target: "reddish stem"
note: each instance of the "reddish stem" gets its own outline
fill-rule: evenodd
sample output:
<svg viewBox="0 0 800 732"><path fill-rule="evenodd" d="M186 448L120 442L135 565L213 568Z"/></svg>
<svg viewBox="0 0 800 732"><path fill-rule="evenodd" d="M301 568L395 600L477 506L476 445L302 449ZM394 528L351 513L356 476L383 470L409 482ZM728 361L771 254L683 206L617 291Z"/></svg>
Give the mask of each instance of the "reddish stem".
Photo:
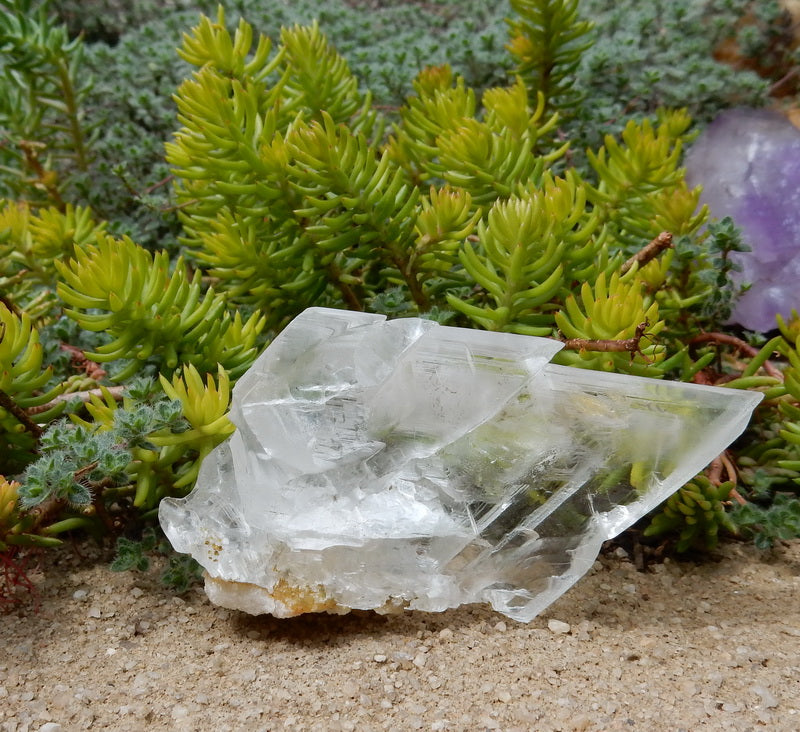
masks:
<svg viewBox="0 0 800 732"><path fill-rule="evenodd" d="M718 332L701 333L689 340L689 344L692 345L709 342L732 346L737 350L749 357L755 357L760 351L743 340L735 336ZM783 381L783 373L773 364L767 359L762 366L768 375Z"/></svg>

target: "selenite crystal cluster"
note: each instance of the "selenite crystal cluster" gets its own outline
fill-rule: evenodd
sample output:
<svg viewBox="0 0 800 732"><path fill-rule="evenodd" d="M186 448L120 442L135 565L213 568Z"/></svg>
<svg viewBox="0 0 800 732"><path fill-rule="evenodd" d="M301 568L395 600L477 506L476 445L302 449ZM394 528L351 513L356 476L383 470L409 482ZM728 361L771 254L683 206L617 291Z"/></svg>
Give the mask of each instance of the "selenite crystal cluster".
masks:
<svg viewBox="0 0 800 732"><path fill-rule="evenodd" d="M733 258L742 265L743 271L735 276L739 283L751 283L751 287L736 304L731 320L749 329L762 332L776 328L776 313L789 319L792 309L800 309L800 135L800 131L783 115L769 110L733 109L722 112L697 139L686 157L687 181L691 186L703 185L701 201L708 204L713 218L730 216L742 230L744 241L752 248L751 252L732 254Z"/></svg>
<svg viewBox="0 0 800 732"><path fill-rule="evenodd" d="M596 372L548 364L562 344L554 340L449 327L415 318L388 321L380 315L314 308L299 315L272 343L234 388L231 418L239 429L204 460L195 490L187 498L163 500L159 520L174 547L195 557L206 570L206 590L212 602L236 609L285 617L318 610L341 614L351 609L439 611L466 603L486 602L515 620L530 621L592 566L602 542L629 526L702 469L744 429L760 394Z"/></svg>

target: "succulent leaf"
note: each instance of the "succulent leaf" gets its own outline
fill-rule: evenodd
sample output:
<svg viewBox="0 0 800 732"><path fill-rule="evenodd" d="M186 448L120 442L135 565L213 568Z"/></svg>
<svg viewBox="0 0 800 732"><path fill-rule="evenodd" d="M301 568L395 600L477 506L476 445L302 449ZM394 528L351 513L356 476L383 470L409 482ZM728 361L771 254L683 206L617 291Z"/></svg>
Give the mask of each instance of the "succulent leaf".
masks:
<svg viewBox="0 0 800 732"><path fill-rule="evenodd" d="M164 251L152 255L126 237L118 241L110 236L98 236L95 245L76 249L74 258L65 263L55 262L62 279L57 288L61 298L74 308L67 314L88 331L106 330L113 339L87 355L95 361L106 362L122 359L133 359L117 378L126 378L139 369L139 363L155 356L166 370L173 370L181 363L191 363L207 372L216 370L218 362L240 374L256 356L255 338L264 325L264 318L255 313L244 325L239 316L232 318L222 297L211 288L203 292L199 270L190 280L181 258L171 273L168 254ZM223 338L232 327L234 336L242 339L234 343ZM104 311L100 314L84 312L89 309Z"/></svg>
<svg viewBox="0 0 800 732"><path fill-rule="evenodd" d="M652 518L650 523L644 531L644 536L656 536L678 532L678 538L676 548L678 552L684 552L692 548L710 550L717 546L721 532L736 533L735 525L726 512L724 503L734 487L733 482L725 482L716 486L704 474L700 474L672 495Z"/></svg>

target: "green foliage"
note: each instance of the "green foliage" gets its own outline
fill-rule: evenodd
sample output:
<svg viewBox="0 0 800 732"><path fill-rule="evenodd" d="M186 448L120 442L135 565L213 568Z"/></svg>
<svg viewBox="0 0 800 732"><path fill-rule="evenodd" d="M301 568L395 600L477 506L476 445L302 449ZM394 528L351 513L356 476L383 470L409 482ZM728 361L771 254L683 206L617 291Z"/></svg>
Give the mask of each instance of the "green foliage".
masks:
<svg viewBox="0 0 800 732"><path fill-rule="evenodd" d="M217 385L209 376L205 382L191 365L183 377L175 376L171 383L162 377L164 396L147 379L132 383L119 406L109 390L103 390L104 400L94 395L87 407L89 420L71 414L72 422L56 421L41 437L38 446L41 456L30 464L18 483L0 481L0 546L48 546L60 543L59 534L82 529L99 537L136 520L134 514L152 512L164 495L184 495L193 484L203 457L234 430L226 416L230 395L228 375L220 369ZM177 583L189 568L180 563L172 568Z"/></svg>
<svg viewBox="0 0 800 732"><path fill-rule="evenodd" d="M215 24L206 17L184 43L183 56L201 69L179 89L177 100L184 126L166 150L177 177L187 244L234 299L270 308L270 327L277 327L309 304L336 304L360 308L390 286L408 288L407 298L421 312L446 304L486 328L546 336L575 282L587 279L598 262L638 235L639 245L667 224L686 234L697 230L706 214L694 215L697 194L687 191L678 164L682 138L689 121L685 114L663 114L657 131L647 122L627 126L623 146L611 138L593 161L601 180L595 188L571 170L563 180L543 175L544 168L565 154L566 145L538 154L557 118L544 119L544 95L533 109L520 79L510 87L486 90L483 109L477 109L474 92L445 66L421 72L386 148L366 135L380 124L345 63L334 54L315 27L284 30L274 56L263 35L253 49L253 30L243 21L231 37L220 14ZM449 237L432 236L430 219L445 200L452 209ZM319 80L306 69L328 68L327 89L339 89L337 106L319 97ZM305 48L303 67L293 61L298 46ZM470 241L472 227L488 211L478 224L475 246ZM467 301L459 293L465 287L476 287ZM434 184L427 197L421 184ZM520 229L527 244L517 243ZM336 116L320 110L325 103ZM437 181L448 184L437 193Z"/></svg>
<svg viewBox="0 0 800 732"><path fill-rule="evenodd" d="M685 171L679 167L683 145L691 120L684 110L659 111L659 123L655 128L647 118L638 124L631 119L623 129L621 142L608 135L597 154L588 150L588 160L598 180L598 185L590 190L590 200L603 211L614 236L629 250L654 237L661 231L668 231L675 235L690 234L699 228L707 216L705 207L698 211L699 189L690 192L684 181Z"/></svg>
<svg viewBox="0 0 800 732"><path fill-rule="evenodd" d="M654 516L644 532L644 536L657 536L673 532L678 532L676 548L678 552L684 552L690 549L711 550L717 546L721 530L736 534L736 524L726 512L724 504L734 486L730 481L715 485L703 474L697 476L671 496Z"/></svg>
<svg viewBox="0 0 800 732"><path fill-rule="evenodd" d="M134 570L145 572L150 568L150 560L147 555L156 548L155 531L150 530L143 536L141 541L134 541L125 537L118 537L116 544L116 555L110 566L111 570L119 572Z"/></svg>
<svg viewBox="0 0 800 732"><path fill-rule="evenodd" d="M48 369L42 369L42 349L36 329L32 326L29 316L25 313L19 316L4 303L0 303L0 389L2 393L13 398L17 406L23 409L40 406L47 403L59 392L56 388L45 392L41 391L52 375ZM55 411L40 415L43 422L56 415Z"/></svg>
<svg viewBox="0 0 800 732"><path fill-rule="evenodd" d="M740 19L754 6L767 5L746 0L653 0L647 3L636 0L582 0L581 13L594 21L593 47L583 55L577 75L577 85L586 91L586 102L570 124L572 134L584 139L589 147L596 148L608 132L614 133L630 119L652 114L658 108L687 108L692 118L701 123L711 121L721 109L736 106L760 106L766 103L769 83L747 68L734 68L715 59L715 51L726 38L736 34ZM759 28L759 37L764 37L767 28Z"/></svg>
<svg viewBox="0 0 800 732"><path fill-rule="evenodd" d="M483 98L485 113L482 120L477 118L474 90L467 88L462 77L454 80L449 66L427 68L420 73L413 85L415 93L399 111L401 122L395 128L395 137L390 141L389 150L393 158L408 171L413 180L429 182L441 180L470 192L475 205L487 206L498 198L510 195L521 184L539 181L544 167L564 154L568 145L561 145L543 155L537 155L538 142L553 130L557 121L557 114L544 121L545 99L540 94L536 108L529 107L527 90L520 78L512 87L487 89Z"/></svg>
<svg viewBox="0 0 800 732"><path fill-rule="evenodd" d="M659 365L665 357L665 347L656 343L655 339L665 326L665 322L659 319L658 303L644 296L641 283L635 280L626 282L615 273L608 282L602 271L597 277L593 288L586 282L581 286L580 297L569 295L562 310L555 314L555 321L560 331L566 338L586 341L589 348L580 348L575 351L566 350L555 357L554 361L568 365L614 372L622 372L654 377L662 375L664 371ZM636 349L630 352L591 350L590 341L616 341L635 340L639 335Z"/></svg>
<svg viewBox="0 0 800 732"><path fill-rule="evenodd" d="M67 26L72 38L82 33L87 43L106 43L113 46L128 29L140 27L159 14L168 15L190 8L194 10L197 4L189 0L50 0L49 6ZM213 9L213 4L205 3L205 7Z"/></svg>
<svg viewBox="0 0 800 732"><path fill-rule="evenodd" d="M733 524L743 536L753 539L756 546L762 549L772 548L777 541L796 539L800 537L800 499L786 494L777 494L770 505L763 506L750 502L736 507L732 512L730 518Z"/></svg>
<svg viewBox="0 0 800 732"><path fill-rule="evenodd" d="M596 256L600 242L592 237L598 228L599 216L586 212L586 193L573 176L553 180L547 175L540 189L530 187L520 196L496 202L478 226L476 247L468 243L460 250L460 258L467 275L486 292L486 302L479 305L465 302L454 295L448 295L448 303L485 329L507 331L531 335L549 335L552 330L552 308L542 307L562 297L571 282L580 279L584 269Z"/></svg>
<svg viewBox="0 0 800 732"><path fill-rule="evenodd" d="M145 248L175 250L181 232L170 187L164 184L170 172L163 158L163 143L174 129L174 107L168 96L191 69L175 57L174 49L199 12L215 13L216 2L203 0L130 1L106 0L53 0L50 5L69 26L72 37L82 30L92 43L85 47L85 65L95 80L83 107L87 128L92 130L90 171L70 175L64 199L84 202L109 223L111 233L118 237L126 234ZM659 106L687 106L694 119L707 122L724 105L763 103L768 85L748 70L735 70L712 59L712 49L732 31L750 3L744 1L643 3L632 0L582 0L580 14L595 23L594 31L582 37L595 43L581 54L581 63L572 78L575 97L584 100L559 123L577 143L572 149L572 158L583 170L583 151L587 146L597 150L607 132L617 135L630 116L652 115ZM267 36L277 40L281 28L319 20L320 27L349 64L361 88L370 88L377 103L390 108L401 105L420 66L448 64L478 91L503 82L514 64L505 49L509 8L503 3L464 0L417 4L382 2L378 8L354 8L341 0L238 0L226 4L230 18L240 13ZM777 26L770 18L760 19L753 36L764 46Z"/></svg>
<svg viewBox="0 0 800 732"><path fill-rule="evenodd" d="M579 0L511 0L511 8L521 16L510 22L510 42L508 48L517 61L517 71L532 92L543 95L549 108L564 110L577 105L580 99L574 84L574 77L584 52L593 44L587 36L593 27L591 23L579 19Z"/></svg>
<svg viewBox="0 0 800 732"><path fill-rule="evenodd" d="M717 57L731 57L736 67L752 68L773 82L774 90L782 96L798 89L791 70L797 63L794 19L788 9L792 5L781 0L765 0L755 3L744 0L707 0L707 25L717 42ZM726 25L721 17L733 11L742 16L736 25Z"/></svg>
<svg viewBox="0 0 800 732"><path fill-rule="evenodd" d="M682 260L679 278L687 284L681 305L687 306L689 297L697 301L697 293L701 291L705 295L695 304L691 303L701 321L712 323L728 322L736 299L743 289L731 287L731 275L742 270L740 266L730 258L730 253L748 251L749 247L742 242L741 235L730 216L721 220L709 222L707 234L701 242L705 256L700 259L688 236L680 240L687 245L681 248L676 247L677 257ZM698 266L698 261L702 261L702 266Z"/></svg>
<svg viewBox="0 0 800 732"><path fill-rule="evenodd" d="M30 317L24 312L19 316L4 303L0 301L0 448L8 465L3 471L19 470L30 458L41 430L39 426L58 415L66 404L50 403L63 389L62 385L48 386L52 376L52 369L42 365L43 351L38 332L32 325ZM37 414L29 414L29 410L43 407Z"/></svg>
<svg viewBox="0 0 800 732"><path fill-rule="evenodd" d="M37 324L47 324L60 307L55 294L57 276L54 261L72 255L75 246L89 243L106 228L104 223L96 223L89 208L67 204L62 211L54 207L34 209L26 202L5 202L0 199L0 286L7 303L24 310Z"/></svg>
<svg viewBox="0 0 800 732"><path fill-rule="evenodd" d="M19 493L22 506L28 508L50 501L62 502L76 508L86 507L95 500L93 493L103 488L130 484L127 469L137 470L133 464L135 451L154 447L148 440L150 433L168 431L173 427L180 430L181 410L179 403L162 401L154 404L139 404L126 410L114 410L113 421L105 425L106 429L98 429L96 424L71 425L64 422L55 423L41 438L40 445L43 456L28 466Z"/></svg>
<svg viewBox="0 0 800 732"><path fill-rule="evenodd" d="M200 580L202 570L195 560L186 555L178 556L174 555L169 544L163 536L150 526L142 531L141 540L137 541L123 537L118 537L116 545L116 555L110 567L113 571L131 571L148 572L152 556L165 556L167 563L160 575L161 584L181 595Z"/></svg>
<svg viewBox="0 0 800 732"><path fill-rule="evenodd" d="M203 291L199 270L190 280L180 257L171 273L168 253L162 252L152 255L126 237L120 240L100 235L94 245L75 249L74 260L54 263L61 276L57 291L64 303L73 307L66 313L86 330L107 332L114 340L85 355L101 363L123 359L128 362L114 377L121 382L140 371L143 362L154 362L160 371L170 373L181 364L192 364L206 372L213 371L218 364L238 375L250 365L256 354L255 342L265 320L255 313L245 323L238 312L232 317L227 309L225 299L211 288Z"/></svg>
<svg viewBox="0 0 800 732"><path fill-rule="evenodd" d="M65 26L55 24L49 19L43 6L38 8L29 0L12 0L0 15L0 127L4 136L0 147L0 170L4 175L0 182L0 195L15 196L23 192L29 195L32 188L46 200L61 203L62 178L77 170L85 170L89 162L86 133L81 106L89 91L91 80L85 76L79 79L82 64L83 46L79 40L70 40Z"/></svg>
<svg viewBox="0 0 800 732"><path fill-rule="evenodd" d="M153 519L161 497L187 494L205 456L234 430L227 416L231 384L289 319L311 304L362 309L565 340L559 361L572 366L762 390L766 398L751 432L731 457L730 482L700 474L654 517L649 533L678 533L678 549L712 547L722 529L773 540L795 534L800 457L800 324L780 321L781 335L756 348L720 331L736 296L730 253L743 249L732 221L714 222L685 182L680 156L694 134L690 112L703 118L741 93L753 100L765 89L750 76L716 67L710 49L725 36L704 3L609 3L593 0L513 0L508 26L500 18L509 10L474 1L409 7L391 1L371 16L338 2L240 0L197 22L187 0L148 23L138 7L109 3L92 31L117 43L86 46L33 3L16 0L0 22L0 84L17 106L0 106L4 143L0 150L0 362L0 450L4 450L0 488L0 551L56 544L71 531L132 536L142 520ZM141 543L120 538L115 566L145 570L159 542L146 532ZM172 558L165 573L171 583L185 588L197 566ZM645 478L635 459L621 468L634 488ZM729 494L743 496L749 511L725 512ZM52 5L75 22L75 5L65 0ZM729 3L715 11L732 20L743 7ZM672 111L659 108L665 98L689 107ZM229 25L231 10L250 17ZM27 152L13 140L36 141ZM507 28L510 56L501 53Z"/></svg>
<svg viewBox="0 0 800 732"><path fill-rule="evenodd" d="M19 483L0 477L0 554L4 567L19 568L17 560L20 549L26 547L46 547L56 545L60 543L58 539L48 536L37 530L34 517L24 511L20 505L19 496ZM10 589L7 576L0 585L0 602L4 601L4 593Z"/></svg>
<svg viewBox="0 0 800 732"><path fill-rule="evenodd" d="M162 248L175 249L180 231L170 187L163 184L171 172L163 157L163 143L174 130L174 106L169 96L190 71L189 65L174 56L183 32L195 23L199 12L214 14L217 2L178 0L154 3L99 0L90 4L95 13L73 0L54 0L51 5L68 23L74 34L83 29L89 40L100 40L86 47L86 63L96 79L84 109L94 132L92 170L72 178L69 195L85 201L108 222L115 237L125 234L149 249ZM361 85L368 85L383 105L398 105L422 64L451 62L481 86L504 79L507 63L503 53L505 8L471 0L457 8L388 5L367 14L339 0L299 0L288 5L282 0L241 0L225 4L231 17L241 12L264 34L277 39L281 28L318 21L350 63Z"/></svg>
<svg viewBox="0 0 800 732"><path fill-rule="evenodd" d="M216 24L205 18L185 42L183 55L202 68L179 89L177 100L184 127L167 147L167 159L174 165L188 247L198 247L197 260L211 265L210 274L220 279L233 298L268 309L269 326L276 327L318 299L360 307L366 287L374 290L389 275L407 282L417 300L424 299L416 273L398 267L413 245L414 220L411 214L420 195L400 168L392 163L388 153L380 154L367 136L374 131L377 115L369 109L369 98L362 96L346 63L334 53L316 27L283 30L281 47L271 59L269 42L261 36L250 60L243 62L252 44L252 29L243 21L231 39L220 15ZM367 259L378 250L396 272L382 276ZM308 70L326 68L326 83L321 91L319 79ZM235 67L228 54L237 47L243 61ZM338 103L331 105L329 96L338 95ZM272 76L274 85L262 84Z"/></svg>
<svg viewBox="0 0 800 732"><path fill-rule="evenodd" d="M168 96L191 70L187 64L174 58L183 31L195 22L199 12L214 14L216 2L203 0L130 1L106 0L52 0L51 7L68 23L72 36L83 30L91 42L85 49L85 65L95 80L83 110L93 134L91 171L71 176L66 198L87 203L108 222L115 237L126 234L144 247L174 249L180 232L170 187L163 184L170 171L163 158L163 143L174 129L174 108ZM559 122L573 140L572 158L583 170L583 150L599 148L606 133L618 134L630 117L652 114L661 106L676 107L687 105L694 120L705 122L724 106L763 103L768 85L751 71L732 68L713 60L713 49L737 28L738 19L753 4L742 0L659 2L640 3L635 0L582 0L580 14L594 23L594 30L583 38L595 43L581 54L581 63L571 79L576 98L584 100ZM392 108L402 104L420 67L447 63L478 91L502 83L515 64L504 48L507 38L507 4L468 0L427 3L381 2L379 7L354 7L340 0L239 0L225 4L231 19L241 13L263 34L277 40L281 27L310 24L314 19L349 64L361 88L369 88L379 106ZM774 48L771 34L779 27L769 15L748 32L764 47ZM771 3L758 3L759 16L765 7Z"/></svg>
<svg viewBox="0 0 800 732"><path fill-rule="evenodd" d="M226 417L230 398L230 380L220 365L216 384L210 373L204 382L196 368L190 364L168 381L162 374L160 387L167 399L151 403L151 386L147 381L129 388L121 409L109 392L105 390L103 399L93 396L87 407L91 421L73 417L74 421L95 432L99 440L107 430L113 434L112 443L130 451L131 458L125 471L130 477L126 490L132 497L132 506L146 510L154 509L163 495L184 495L192 487L203 458L218 444L232 433L233 426Z"/></svg>
<svg viewBox="0 0 800 732"><path fill-rule="evenodd" d="M19 493L22 507L30 508L49 500L61 501L75 508L82 508L92 503L92 493L90 487L104 481L126 482L125 470L131 459L123 435L111 432L95 433L80 427L73 429L58 422L43 435L39 445L44 455L28 467ZM120 425L120 431L131 441L148 430L139 415L131 415L133 424ZM161 419L176 418L175 410L170 410Z"/></svg>
<svg viewBox="0 0 800 732"><path fill-rule="evenodd" d="M167 564L160 577L161 583L176 594L180 595L202 580L203 572L202 568L190 555L176 555L172 550L171 545L165 548L169 554Z"/></svg>

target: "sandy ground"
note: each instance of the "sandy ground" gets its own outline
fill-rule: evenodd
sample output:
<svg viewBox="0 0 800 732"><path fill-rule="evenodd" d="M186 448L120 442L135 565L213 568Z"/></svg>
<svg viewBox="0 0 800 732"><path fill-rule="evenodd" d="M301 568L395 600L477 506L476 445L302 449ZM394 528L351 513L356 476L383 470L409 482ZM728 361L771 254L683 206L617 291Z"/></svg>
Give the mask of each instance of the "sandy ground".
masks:
<svg viewBox="0 0 800 732"><path fill-rule="evenodd" d="M67 551L50 555L36 576L41 592L38 613L26 605L0 617L0 731L94 729L133 730L595 730L799 730L800 726L800 542L765 555L746 545L728 544L706 564L666 562L639 573L620 550L599 559L592 572L544 614L528 625L518 624L483 607L469 607L438 614L311 616L290 620L248 616L211 606L200 587L179 598L160 588L155 572L114 574L104 562Z"/></svg>

